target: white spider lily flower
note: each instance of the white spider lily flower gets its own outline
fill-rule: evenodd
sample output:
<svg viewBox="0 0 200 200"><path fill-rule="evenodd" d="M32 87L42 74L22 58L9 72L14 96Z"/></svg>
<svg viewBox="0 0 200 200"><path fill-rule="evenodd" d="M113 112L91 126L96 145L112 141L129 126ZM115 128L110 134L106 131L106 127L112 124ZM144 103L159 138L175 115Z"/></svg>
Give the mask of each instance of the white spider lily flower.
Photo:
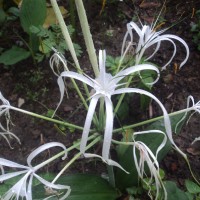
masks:
<svg viewBox="0 0 200 200"><path fill-rule="evenodd" d="M170 64L176 53L176 46L173 40L177 40L178 41L185 47L186 51L186 56L185 58L180 65L180 68L185 64L188 59L189 55L189 48L185 41L179 37L175 35L170 34L166 34L162 35L167 29L164 29L160 31L156 32L155 29L156 31L155 25L150 26L146 25L142 25L142 26L141 30L136 23L132 22L131 22L127 24L127 31L124 37L122 47L121 54L123 58L124 56L129 49L131 45L135 45L135 56L136 64L139 64L146 50L153 45L156 45L156 47L152 54L152 55L145 59L145 61L146 61L153 57L159 49L162 41L169 41L173 45L174 49L173 53L170 59L162 68L162 70L165 70L168 64L169 65ZM135 43L133 34L133 30L136 32L139 37L139 41ZM130 36L130 40L127 47L125 47L126 45L128 36Z"/></svg>
<svg viewBox="0 0 200 200"><path fill-rule="evenodd" d="M0 93L0 100L2 101L2 105L0 105L0 118L3 115L5 115L6 121L6 127L5 129L1 123L0 124L0 136L2 136L7 142L10 147L11 148L12 148L8 138L8 136L11 137L15 138L18 142L20 145L20 140L16 135L11 132L10 133L9 126L9 125L11 122L10 116L9 109L10 104L8 100L5 99L1 92ZM3 106L7 105L6 106L6 107Z"/></svg>
<svg viewBox="0 0 200 200"><path fill-rule="evenodd" d="M23 175L21 179L5 193L2 197L2 199L7 200L15 199L19 199L20 197L27 200L32 200L32 181L34 177L38 180L48 188L60 190L67 190L66 194L61 198L59 199L64 200L69 195L70 191L71 191L69 186L66 186L49 182L44 179L36 174L36 171L47 164L46 162L41 163L36 166L32 166L32 160L39 154L49 148L58 146L59 147L63 148L65 150L65 154L63 158L64 159L67 157L66 148L63 144L56 142L51 142L46 144L45 144L36 149L28 156L27 161L27 166L21 165L17 163L7 160L3 158L0 158L0 166L3 166L13 168L18 168L22 170L17 172L3 173L0 177L0 182L5 181L11 178L21 175Z"/></svg>
<svg viewBox="0 0 200 200"><path fill-rule="evenodd" d="M160 188L162 188L164 192L165 200L167 199L167 194L164 186L161 179L159 172L159 164L157 160L157 156L160 151L165 145L167 141L167 138L165 133L159 130L151 130L147 131L135 132L133 136L134 143L133 144L133 153L134 161L138 175L143 181L144 179L144 175L146 175L145 171L144 170L145 163L146 163L148 168L149 168L150 174L150 180L147 182L145 181L146 184L149 185L152 183L152 179L154 179L156 188L156 199L157 199L159 194ZM156 154L157 155L154 155L147 145L140 141L135 141L134 135L135 136L141 134L150 134L153 133L163 134L163 140L157 149ZM139 156L138 156L136 155L136 150L137 148L139 152ZM139 157L139 161L138 158L138 157Z"/></svg>
<svg viewBox="0 0 200 200"><path fill-rule="evenodd" d="M99 50L99 72L100 70L99 76L95 79L91 78L88 76L69 71L61 73L60 77L58 79L58 84L60 89L61 97L58 107L62 101L64 94L64 86L63 77L67 77L72 78L79 80L88 85L91 86L95 93L96 94L92 95L89 107L86 118L80 146L80 150L87 158L87 154L85 154L86 145L92 121L93 116L97 105L98 100L102 97L104 99L105 105L106 120L105 125L103 145L102 152L102 160L108 164L115 165L114 161L109 159L109 155L112 137L113 125L113 118L114 118L112 101L111 100L111 96L116 94L129 93L137 93L146 95L155 100L161 108L163 112L164 116L164 123L168 137L171 142L179 152L183 154L174 143L172 136L170 119L166 110L162 104L155 96L148 92L140 89L132 88L122 88L118 89L118 87L122 87L123 84L119 83L122 79L129 75L142 70L153 70L157 73L159 78L159 70L155 67L148 64L144 64L133 66L121 71L114 76L113 76L105 71L105 65L106 55L105 50ZM88 155L91 157L91 154Z"/></svg>

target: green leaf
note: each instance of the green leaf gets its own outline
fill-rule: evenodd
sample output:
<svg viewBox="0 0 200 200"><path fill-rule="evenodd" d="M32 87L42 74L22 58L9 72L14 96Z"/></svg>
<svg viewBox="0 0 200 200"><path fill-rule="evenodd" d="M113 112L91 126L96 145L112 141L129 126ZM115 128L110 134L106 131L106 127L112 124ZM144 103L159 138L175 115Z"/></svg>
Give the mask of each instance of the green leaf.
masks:
<svg viewBox="0 0 200 200"><path fill-rule="evenodd" d="M31 25L36 26L43 25L44 22L46 17L46 0L23 0L22 5L20 9L20 16L21 24L25 32L30 33L30 31L29 29Z"/></svg>
<svg viewBox="0 0 200 200"><path fill-rule="evenodd" d="M4 52L0 55L0 63L4 64L5 65L12 65L17 63L29 57L30 56L30 52L22 48L16 46L12 46L12 48Z"/></svg>
<svg viewBox="0 0 200 200"><path fill-rule="evenodd" d="M200 186L199 186L195 183L189 180L187 180L185 181L185 185L186 187L188 192L192 194L196 194L200 193Z"/></svg>
<svg viewBox="0 0 200 200"><path fill-rule="evenodd" d="M178 188L174 182L170 181L165 181L164 183L167 193L167 199L170 200L189 200L186 194L184 193L186 192L184 192Z"/></svg>
<svg viewBox="0 0 200 200"><path fill-rule="evenodd" d="M115 200L119 195L116 190L109 185L107 181L98 176L94 175L84 175L81 174L77 175L70 175L62 176L56 183L70 186L72 191L71 190L70 196L66 199L69 200ZM40 184L40 185L35 186L33 189L33 200L38 199L36 200L41 200L48 196L46 195L45 197L45 191L44 186ZM50 200L57 199L59 198L52 197Z"/></svg>

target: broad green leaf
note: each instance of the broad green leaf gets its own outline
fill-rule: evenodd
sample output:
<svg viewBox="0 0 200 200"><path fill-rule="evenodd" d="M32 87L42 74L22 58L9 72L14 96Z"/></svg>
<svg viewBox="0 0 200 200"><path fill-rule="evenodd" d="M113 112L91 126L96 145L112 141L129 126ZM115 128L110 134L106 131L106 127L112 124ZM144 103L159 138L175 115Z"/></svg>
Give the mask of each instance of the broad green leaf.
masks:
<svg viewBox="0 0 200 200"><path fill-rule="evenodd" d="M20 9L20 16L21 24L25 32L30 33L30 31L29 29L31 25L36 26L43 25L44 22L46 17L46 0L23 0L22 5Z"/></svg>
<svg viewBox="0 0 200 200"><path fill-rule="evenodd" d="M66 199L69 200L115 200L119 195L116 190L109 185L107 181L98 176L94 175L84 175L81 174L77 175L70 175L62 176L56 183L70 186L72 191L71 190L70 196ZM33 189L33 200L38 199L36 200L41 200L48 196L46 195L45 194L45 190L42 184L35 186ZM57 197L53 197L49 200L57 199Z"/></svg>
<svg viewBox="0 0 200 200"><path fill-rule="evenodd" d="M164 183L167 193L167 199L170 200L188 200L188 198L186 194L184 193L186 192L184 192L178 188L174 182L170 181L165 181Z"/></svg>
<svg viewBox="0 0 200 200"><path fill-rule="evenodd" d="M193 181L187 180L185 181L185 185L186 187L188 192L192 194L196 194L200 193L200 186L199 186L195 183Z"/></svg>
<svg viewBox="0 0 200 200"><path fill-rule="evenodd" d="M4 64L5 65L12 65L17 63L29 57L30 56L30 52L22 48L16 46L12 46L12 48L4 52L0 55L0 63Z"/></svg>

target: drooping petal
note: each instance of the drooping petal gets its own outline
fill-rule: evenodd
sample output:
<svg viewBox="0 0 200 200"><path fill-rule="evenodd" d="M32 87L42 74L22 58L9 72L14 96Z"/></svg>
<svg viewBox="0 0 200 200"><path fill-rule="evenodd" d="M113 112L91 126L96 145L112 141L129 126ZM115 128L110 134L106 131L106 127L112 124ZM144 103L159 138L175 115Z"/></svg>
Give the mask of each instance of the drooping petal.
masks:
<svg viewBox="0 0 200 200"><path fill-rule="evenodd" d="M104 162L109 165L114 166L119 168L128 174L130 173L124 169L121 165L120 166L118 162L117 164L117 162L110 159L105 159L101 156L100 156L96 154L86 153L83 155L87 158L91 158L94 157L99 158Z"/></svg>
<svg viewBox="0 0 200 200"><path fill-rule="evenodd" d="M67 156L67 151L65 150L67 150L65 146L61 143L57 142L50 142L48 143L47 143L41 146L36 149L28 156L27 161L28 166L31 168L33 167L31 163L32 161L37 155L46 150L53 147L60 147L64 149L65 153L65 155L63 157L64 160ZM34 167L34 170L36 170L44 166L45 165L47 164L44 162Z"/></svg>
<svg viewBox="0 0 200 200"><path fill-rule="evenodd" d="M109 159L109 155L111 143L112 138L113 124L113 106L111 100L109 98L105 98L106 112L106 120L104 136L103 147L102 152L102 156L105 160Z"/></svg>
<svg viewBox="0 0 200 200"><path fill-rule="evenodd" d="M61 190L67 190L67 192L60 198L58 199L62 200L65 200L69 195L71 191L71 190L70 186L63 185L59 184L55 184L51 182L46 181L46 180L34 173L34 177L38 179L41 183L45 185L46 188ZM46 199L50 198L48 197L49 198L44 198Z"/></svg>
<svg viewBox="0 0 200 200"><path fill-rule="evenodd" d="M161 149L166 145L167 139L166 135L163 131L157 130L148 130L146 131L134 132L134 137L135 135L148 134L155 133L159 134L163 134L163 136L164 136L162 141L160 145L158 147L156 151L156 159L157 157L157 156Z"/></svg>
<svg viewBox="0 0 200 200"><path fill-rule="evenodd" d="M3 158L0 158L0 165L9 167L14 168L30 169L26 166L22 165L21 165L17 163L11 161Z"/></svg>
<svg viewBox="0 0 200 200"><path fill-rule="evenodd" d="M184 60L180 65L180 68L186 63L189 57L189 48L187 44L184 40L179 37L175 35L167 34L166 34L163 36L170 39L174 39L177 40L185 47L186 51L186 56Z"/></svg>
<svg viewBox="0 0 200 200"><path fill-rule="evenodd" d="M158 68L152 65L146 64L141 64L139 65L133 66L121 71L114 76L113 78L113 82L115 82L115 84L124 78L128 75L132 74L136 72L138 72L144 70L152 70L156 72L158 76L155 81L152 82L154 83L150 83L148 84L153 84L157 82L160 76L160 74Z"/></svg>
<svg viewBox="0 0 200 200"><path fill-rule="evenodd" d="M134 93L143 94L147 96L148 96L156 101L162 110L163 111L164 121L166 132L167 135L171 143L180 154L185 158L186 158L186 155L178 148L174 142L173 138L172 137L172 132L170 119L168 114L165 108L161 102L152 94L151 93L144 90L139 89L135 88L121 88L123 89L118 89L113 93L115 94L130 93Z"/></svg>
<svg viewBox="0 0 200 200"><path fill-rule="evenodd" d="M101 96L102 95L95 95L91 100L88 110L85 122L84 129L82 135L82 137L80 147L80 152L84 154L85 152L85 150L87 142L90 129L92 120L95 110L96 106L98 101Z"/></svg>
<svg viewBox="0 0 200 200"><path fill-rule="evenodd" d="M29 169L17 172L12 172L5 174L5 173L1 175L0 176L0 182L2 182L11 178L18 176L27 172L28 170Z"/></svg>
<svg viewBox="0 0 200 200"><path fill-rule="evenodd" d="M55 75L58 76L60 75L60 64L61 62L64 68L64 70L69 71L67 65L67 63L63 55L60 53L55 49L53 49L55 52L51 57L49 61L50 65L50 67ZM56 67L57 71L57 73L54 69L54 65Z"/></svg>

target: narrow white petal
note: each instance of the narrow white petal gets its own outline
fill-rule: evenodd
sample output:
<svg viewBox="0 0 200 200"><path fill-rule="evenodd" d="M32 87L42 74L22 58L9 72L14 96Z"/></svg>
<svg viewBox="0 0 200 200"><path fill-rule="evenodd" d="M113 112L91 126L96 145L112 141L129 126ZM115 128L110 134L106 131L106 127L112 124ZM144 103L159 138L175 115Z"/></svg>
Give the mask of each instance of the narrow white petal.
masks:
<svg viewBox="0 0 200 200"><path fill-rule="evenodd" d="M161 149L166 145L167 139L166 135L163 131L157 130L148 130L146 131L134 132L134 135L147 134L156 133L163 134L164 138L163 136L163 140L157 149L156 154L156 159L157 157L157 156Z"/></svg>
<svg viewBox="0 0 200 200"><path fill-rule="evenodd" d="M160 47L161 43L161 41L157 42L157 43L156 47L154 51L149 57L144 60L147 61L150 59L156 54ZM148 47L147 46L147 48L148 48Z"/></svg>
<svg viewBox="0 0 200 200"><path fill-rule="evenodd" d="M62 72L60 76L60 77L64 77L73 78L82 82L92 87L93 87L93 81L92 81L85 76L81 74L75 72L69 71L64 71L66 72Z"/></svg>
<svg viewBox="0 0 200 200"><path fill-rule="evenodd" d="M27 172L29 170L22 170L24 171L14 172L13 172L5 174L0 175L0 182L4 181L11 178L18 176Z"/></svg>
<svg viewBox="0 0 200 200"><path fill-rule="evenodd" d="M154 82L155 83L159 78L159 72L158 68L152 65L146 64L142 64L134 66L133 66L121 71L118 73L113 77L113 81L118 82L128 75L133 74L133 73L138 72L144 70L152 70L156 72L157 72L158 77L157 78Z"/></svg>
<svg viewBox="0 0 200 200"><path fill-rule="evenodd" d="M31 163L32 161L37 155L46 150L53 147L60 147L64 149L65 153L64 157L63 158L64 160L67 156L67 151L65 150L67 150L65 146L61 143L57 142L49 142L51 143L47 143L41 146L36 149L29 155L27 159L27 163L29 167L33 167ZM38 166L34 167L34 168L38 168L36 167ZM42 165L39 166L42 167Z"/></svg>
<svg viewBox="0 0 200 200"><path fill-rule="evenodd" d="M90 129L92 120L95 110L97 103L100 97L100 95L95 95L97 96L94 96L91 100L88 110L86 118L84 127L83 131L82 136L80 147L80 152L83 153L85 152L85 150L87 142Z"/></svg>
<svg viewBox="0 0 200 200"><path fill-rule="evenodd" d="M147 96L148 96L156 101L162 110L163 111L164 121L166 132L167 135L170 141L177 151L184 157L186 157L186 156L176 145L173 140L172 136L172 132L170 119L168 114L165 108L161 102L152 94L151 93L140 89L134 88L122 88L124 89L119 89L114 92L114 94L131 93L136 93L143 94Z"/></svg>
<svg viewBox="0 0 200 200"><path fill-rule="evenodd" d="M0 165L9 167L14 168L16 168L29 169L29 168L23 165L21 165L17 163L11 161L3 158L0 158Z"/></svg>
<svg viewBox="0 0 200 200"><path fill-rule="evenodd" d="M103 144L102 155L105 160L108 160L109 159L109 155L111 143L112 138L113 124L113 106L111 100L109 98L105 98L106 112L106 122L104 136Z"/></svg>
<svg viewBox="0 0 200 200"><path fill-rule="evenodd" d="M114 166L119 168L128 174L130 173L127 171L118 163L117 162L110 159L105 159L101 156L100 156L96 154L86 153L84 154L85 158L90 158L94 157L99 158L104 162L109 165Z"/></svg>
<svg viewBox="0 0 200 200"><path fill-rule="evenodd" d="M184 60L180 65L180 68L186 63L189 57L189 48L187 44L184 40L177 36L169 34L165 34L164 36L168 38L177 40L185 47L186 51L186 56Z"/></svg>
<svg viewBox="0 0 200 200"><path fill-rule="evenodd" d="M169 61L163 66L162 65L162 70L165 70L167 65L169 65L173 59L176 53L176 46L174 42L170 39L165 37L165 35L161 36L158 37L150 43L149 42L148 47L150 47L152 45L162 41L167 41L171 42L174 48L173 54L172 55Z"/></svg>

